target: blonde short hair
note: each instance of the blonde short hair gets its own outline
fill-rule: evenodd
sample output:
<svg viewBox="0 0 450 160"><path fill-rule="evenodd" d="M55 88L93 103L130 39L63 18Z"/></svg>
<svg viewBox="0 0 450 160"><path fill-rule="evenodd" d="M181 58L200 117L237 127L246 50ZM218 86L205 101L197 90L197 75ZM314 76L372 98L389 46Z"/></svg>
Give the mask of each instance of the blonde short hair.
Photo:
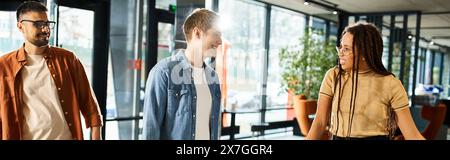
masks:
<svg viewBox="0 0 450 160"><path fill-rule="evenodd" d="M183 31L185 35L186 40L189 42L191 38L192 34L192 30L196 27L205 32L218 22L219 16L216 12L203 8L198 8L200 9L195 9L186 19L183 25Z"/></svg>

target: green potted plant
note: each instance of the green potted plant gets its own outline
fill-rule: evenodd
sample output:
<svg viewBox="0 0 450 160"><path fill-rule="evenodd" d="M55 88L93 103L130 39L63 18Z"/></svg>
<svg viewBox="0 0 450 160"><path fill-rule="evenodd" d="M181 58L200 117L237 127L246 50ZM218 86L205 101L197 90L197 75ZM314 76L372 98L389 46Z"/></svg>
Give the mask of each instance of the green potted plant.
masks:
<svg viewBox="0 0 450 160"><path fill-rule="evenodd" d="M299 39L299 43L294 46L289 46L282 48L279 54L280 60L280 65L282 69L282 87L287 90L289 95L292 96L292 102L288 102L288 105L293 104L294 109L300 128L302 134L305 135L308 133L311 123L311 122L307 116L316 112L318 98L320 86L327 70L336 65L336 52L334 42L326 42L322 31L317 31L310 28L306 28L303 36Z"/></svg>

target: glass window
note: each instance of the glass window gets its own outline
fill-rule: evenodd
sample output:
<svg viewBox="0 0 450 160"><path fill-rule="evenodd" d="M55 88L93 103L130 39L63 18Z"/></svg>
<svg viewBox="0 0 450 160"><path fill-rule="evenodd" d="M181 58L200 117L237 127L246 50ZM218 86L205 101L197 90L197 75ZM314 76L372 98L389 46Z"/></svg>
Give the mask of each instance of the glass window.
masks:
<svg viewBox="0 0 450 160"><path fill-rule="evenodd" d="M119 133L124 132L119 130L120 128L117 126L131 126L133 125L133 121L129 120L130 121L107 121L105 124L106 130L105 139L108 140L119 140L119 137L124 137L122 136L120 136ZM123 139L125 138L121 138Z"/></svg>
<svg viewBox="0 0 450 160"><path fill-rule="evenodd" d="M173 43L172 45L174 34L174 28L172 24L164 23L158 23L158 54L157 61L159 61L164 58L169 57L171 54L171 48L173 48Z"/></svg>
<svg viewBox="0 0 450 160"><path fill-rule="evenodd" d="M450 57L448 53L444 53L444 58L443 56L444 61L443 74L443 84L444 84L443 88L447 90L446 91L445 93L448 93L443 95L448 95L450 99Z"/></svg>
<svg viewBox="0 0 450 160"><path fill-rule="evenodd" d="M320 39L318 39L322 41L325 40L325 36L326 26L325 20L314 17L312 17L312 25L313 33L312 31L313 37L319 35L317 34L322 35L322 38Z"/></svg>
<svg viewBox="0 0 450 160"><path fill-rule="evenodd" d="M159 9L168 10L170 10L168 9L172 6L175 6L176 4L176 0L156 0L155 4L155 8Z"/></svg>
<svg viewBox="0 0 450 160"><path fill-rule="evenodd" d="M349 16L348 19L348 24L350 25L356 23L355 20L355 16Z"/></svg>
<svg viewBox="0 0 450 160"><path fill-rule="evenodd" d="M0 11L0 56L1 56L19 48L20 48L23 43L24 43L23 36L17 28L16 25L17 20L16 19L16 13L14 12L4 11Z"/></svg>
<svg viewBox="0 0 450 160"><path fill-rule="evenodd" d="M325 32L326 28L325 20L314 17L311 18L313 18L312 21L312 27L313 29L318 31Z"/></svg>
<svg viewBox="0 0 450 160"><path fill-rule="evenodd" d="M422 85L423 84L425 84L426 69L427 55L427 49L423 48L421 53L422 53L420 60L421 60L421 77L420 77Z"/></svg>
<svg viewBox="0 0 450 160"><path fill-rule="evenodd" d="M243 0L229 1L219 1L219 11L224 24L222 36L225 40L229 41L230 45L226 58L226 62L227 74L226 73L228 95L226 95L227 107L235 106L241 109L261 109L261 92L260 88L262 81L262 66L264 58L265 48L264 50L265 19L266 11L263 5L259 3L251 1L241 1ZM250 123L258 123L260 119L259 114L238 114L236 117L236 124L241 126L241 133L247 134L251 134L250 129ZM225 119L223 123L228 124L229 119Z"/></svg>
<svg viewBox="0 0 450 160"><path fill-rule="evenodd" d="M406 56L404 70L405 75L404 76L404 80L403 82L408 95L412 95L413 84L414 66L414 56L415 48L414 50L415 45L414 41L405 37L406 39ZM417 80L416 83L417 85ZM407 85L404 84L406 83Z"/></svg>
<svg viewBox="0 0 450 160"><path fill-rule="evenodd" d="M412 73L413 69L413 65L411 65L413 61L412 51L413 45L413 41L407 38L407 36L403 35L403 26L404 17L402 16L396 16L395 20L400 22L399 23L403 25L398 25L397 25L392 34L391 32L389 36L393 36L393 43L392 64L392 68L391 70L394 75L399 79L401 79L400 74L401 69L403 69L403 79L402 83L407 92L410 94L412 93L410 86L412 82L412 76L410 76ZM404 64L405 65L401 66L402 56L402 41L406 39L405 48L405 55Z"/></svg>
<svg viewBox="0 0 450 160"><path fill-rule="evenodd" d="M138 119L139 118L142 105L142 97L143 93L141 84L143 77L141 73L142 66L140 66L141 60L136 50L140 49L142 44L136 45L138 39L143 37L136 38L138 30L143 28L139 27L136 27L136 20L138 4L133 1L111 0L111 13L110 32L110 49L108 67L107 104L107 119L113 120L106 122L106 139L117 139L124 140L139 139L138 134L138 120L122 121L117 121L113 118L134 119Z"/></svg>
<svg viewBox="0 0 450 160"><path fill-rule="evenodd" d="M382 28L382 32L383 45L383 49L382 62L385 68L388 69L389 57L389 45L390 41L389 40L390 32L390 28L388 26L384 26L383 24ZM383 21L386 22L390 22L390 16L383 16Z"/></svg>
<svg viewBox="0 0 450 160"><path fill-rule="evenodd" d="M58 40L58 46L67 49L71 51L79 58L85 69L89 81L92 85L92 76L93 54L93 36L94 12L92 11L61 6L60 5L59 9Z"/></svg>
<svg viewBox="0 0 450 160"><path fill-rule="evenodd" d="M330 43L334 44L338 44L336 43L337 41L337 35L341 33L338 33L338 27L336 23L332 22L330 22L330 32L329 39Z"/></svg>
<svg viewBox="0 0 450 160"><path fill-rule="evenodd" d="M271 17L270 36L270 48L268 64L268 71L267 94L267 107L287 107L288 95L286 91L281 87L282 78L281 74L281 68L279 64L279 53L281 49L287 47L292 49L301 42L300 39L304 32L306 22L305 21L305 16L299 13L284 9L276 7L272 7ZM266 121L277 121L291 119L295 118L291 110L276 110L275 111L267 112L266 117Z"/></svg>
<svg viewBox="0 0 450 160"><path fill-rule="evenodd" d="M422 83L421 78L420 78L423 73L422 72L422 68L421 68L423 61L422 57L423 55L423 48L419 48L418 53L417 67L416 82L418 83Z"/></svg>
<svg viewBox="0 0 450 160"><path fill-rule="evenodd" d="M432 70L433 68L432 82L433 84L438 85L440 84L440 75L441 65L441 61L442 57L440 52L435 52L434 57L435 55L433 67Z"/></svg>
<svg viewBox="0 0 450 160"><path fill-rule="evenodd" d="M424 79L425 80L424 83L427 84L432 84L432 79L431 81L432 74L431 76L432 64L431 65L432 61L433 56L432 56L434 51L432 51L429 49L427 49L426 52L425 70Z"/></svg>

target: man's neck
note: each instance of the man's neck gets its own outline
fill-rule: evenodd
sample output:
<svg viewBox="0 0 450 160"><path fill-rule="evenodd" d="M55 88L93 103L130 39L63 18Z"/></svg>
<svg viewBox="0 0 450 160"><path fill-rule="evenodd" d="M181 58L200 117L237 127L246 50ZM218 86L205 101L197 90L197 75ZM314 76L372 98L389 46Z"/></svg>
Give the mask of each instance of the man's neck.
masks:
<svg viewBox="0 0 450 160"><path fill-rule="evenodd" d="M194 67L201 68L203 66L203 62L205 58L202 55L201 51L199 50L197 50L188 46L185 51L185 54L188 62Z"/></svg>
<svg viewBox="0 0 450 160"><path fill-rule="evenodd" d="M27 54L36 55L42 55L46 49L48 45L42 46L43 47L38 47L28 42L25 42L25 44L24 48Z"/></svg>

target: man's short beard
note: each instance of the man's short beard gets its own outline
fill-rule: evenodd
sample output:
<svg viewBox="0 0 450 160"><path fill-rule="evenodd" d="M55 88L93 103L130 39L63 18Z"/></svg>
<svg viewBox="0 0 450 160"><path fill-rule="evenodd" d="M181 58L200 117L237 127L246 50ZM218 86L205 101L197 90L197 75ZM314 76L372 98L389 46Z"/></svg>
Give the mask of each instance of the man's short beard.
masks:
<svg viewBox="0 0 450 160"><path fill-rule="evenodd" d="M33 40L35 41L31 41L29 42L38 47L42 47L48 45L49 41L47 40Z"/></svg>

